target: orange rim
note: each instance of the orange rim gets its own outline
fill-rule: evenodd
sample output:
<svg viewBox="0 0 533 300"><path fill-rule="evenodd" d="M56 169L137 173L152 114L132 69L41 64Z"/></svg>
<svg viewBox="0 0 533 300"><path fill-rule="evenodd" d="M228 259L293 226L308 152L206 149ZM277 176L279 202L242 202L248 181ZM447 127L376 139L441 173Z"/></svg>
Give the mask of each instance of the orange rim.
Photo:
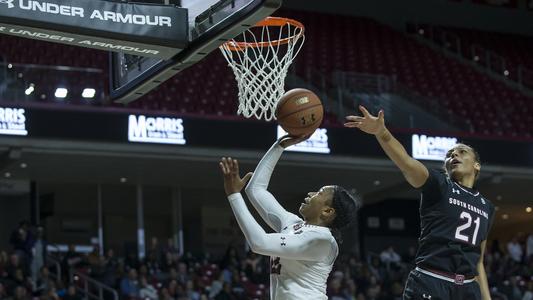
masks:
<svg viewBox="0 0 533 300"><path fill-rule="evenodd" d="M264 42L241 42L229 41L224 44L224 47L231 51L243 51L247 48L262 48L268 46L277 46L287 44L292 40L298 39L304 34L305 28L303 24L295 20L287 18L275 17L268 17L263 20L257 23L253 27L266 27L270 26L275 27L282 27L287 25L291 25L301 29L299 33L289 37L283 39L275 40Z"/></svg>

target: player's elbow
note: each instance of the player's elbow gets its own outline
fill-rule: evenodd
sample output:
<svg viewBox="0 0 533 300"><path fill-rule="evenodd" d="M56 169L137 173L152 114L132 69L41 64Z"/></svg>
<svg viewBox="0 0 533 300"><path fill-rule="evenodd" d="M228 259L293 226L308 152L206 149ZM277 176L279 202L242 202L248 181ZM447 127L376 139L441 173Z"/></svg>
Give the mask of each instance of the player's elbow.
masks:
<svg viewBox="0 0 533 300"><path fill-rule="evenodd" d="M258 198L258 194L261 192L261 188L258 187L251 182L246 186L245 191L245 192L248 198L253 201Z"/></svg>
<svg viewBox="0 0 533 300"><path fill-rule="evenodd" d="M409 158L405 164L400 168L405 178L409 184L415 188L419 188L423 186L429 177L429 173L426 167L418 161L414 159Z"/></svg>
<svg viewBox="0 0 533 300"><path fill-rule="evenodd" d="M252 181L250 181L245 188L245 192L248 197L252 197L254 194L254 187Z"/></svg>
<svg viewBox="0 0 533 300"><path fill-rule="evenodd" d="M253 252L259 254L263 254L264 251L266 247L265 246L266 244L264 239L260 238L255 238L249 241L249 245L252 251Z"/></svg>

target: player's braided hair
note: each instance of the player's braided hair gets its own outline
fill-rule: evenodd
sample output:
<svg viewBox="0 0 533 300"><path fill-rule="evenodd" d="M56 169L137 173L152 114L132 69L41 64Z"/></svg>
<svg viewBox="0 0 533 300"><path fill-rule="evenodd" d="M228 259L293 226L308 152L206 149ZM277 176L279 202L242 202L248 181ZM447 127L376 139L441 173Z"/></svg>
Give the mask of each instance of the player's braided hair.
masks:
<svg viewBox="0 0 533 300"><path fill-rule="evenodd" d="M340 186L334 185L334 191L332 201L332 206L335 210L336 215L330 226L335 237L339 242L342 242L340 234L340 231L349 227L355 223L357 219L357 212L362 204L360 197L349 192L344 188Z"/></svg>

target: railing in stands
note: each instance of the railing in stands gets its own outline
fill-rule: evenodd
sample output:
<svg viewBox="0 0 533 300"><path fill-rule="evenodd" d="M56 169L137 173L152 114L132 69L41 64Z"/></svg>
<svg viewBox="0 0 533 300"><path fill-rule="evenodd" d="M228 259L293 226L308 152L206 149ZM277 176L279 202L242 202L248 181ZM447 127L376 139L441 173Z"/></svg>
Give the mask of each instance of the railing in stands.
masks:
<svg viewBox="0 0 533 300"><path fill-rule="evenodd" d="M521 65L518 69L518 81L522 87L525 87L529 89L533 89L533 70L527 68Z"/></svg>
<svg viewBox="0 0 533 300"><path fill-rule="evenodd" d="M80 272L75 270L71 270L71 279L70 277L71 282L75 283L77 290L83 293L85 300L94 299L111 299L118 300L119 296L118 292L114 289L98 281L93 279L86 275ZM106 293L105 298L103 297Z"/></svg>
<svg viewBox="0 0 533 300"><path fill-rule="evenodd" d="M60 262L53 257L49 255L47 258L48 262L48 267L50 271L50 276L57 281L60 282L62 281L61 265ZM50 268L50 266L53 266L53 268Z"/></svg>
<svg viewBox="0 0 533 300"><path fill-rule="evenodd" d="M337 98L341 115L345 115L344 111L345 107L349 107L352 113L358 104L362 104L375 110L384 109L385 113L389 116L388 121L391 125L401 128L413 128L442 129L468 131L471 129L468 123L452 114L438 104L440 100L421 96L414 93L410 90L397 82L396 78L385 75L379 75L354 72L335 72L333 81L335 82L338 89ZM406 106L402 99L409 102L412 106Z"/></svg>
<svg viewBox="0 0 533 300"><path fill-rule="evenodd" d="M59 260L48 252L47 258L47 262L50 273L50 276L57 281L61 282L62 280L61 265ZM53 252L58 253L59 253L59 249L56 245L52 244L48 244L47 247L48 250L52 249ZM53 268L50 267L53 266Z"/></svg>
<svg viewBox="0 0 533 300"><path fill-rule="evenodd" d="M529 96L533 96L533 70L529 69L525 65L514 64L501 55L482 46L477 44L472 44L467 51L462 51L464 47L460 37L456 34L435 26L423 24L409 24L408 32L416 36L420 40L424 40L461 59L483 69L493 76L506 83L512 83L515 88L519 88L523 93Z"/></svg>

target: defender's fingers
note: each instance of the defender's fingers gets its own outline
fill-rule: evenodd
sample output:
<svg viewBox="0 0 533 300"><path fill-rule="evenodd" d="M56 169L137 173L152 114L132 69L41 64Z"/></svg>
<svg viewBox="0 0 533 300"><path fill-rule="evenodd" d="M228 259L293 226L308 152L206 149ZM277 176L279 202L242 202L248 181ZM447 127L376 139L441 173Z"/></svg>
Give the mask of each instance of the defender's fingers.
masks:
<svg viewBox="0 0 533 300"><path fill-rule="evenodd" d="M364 118L360 116L356 116L350 115L351 116L346 116L346 120L351 121L360 121L364 120Z"/></svg>
<svg viewBox="0 0 533 300"><path fill-rule="evenodd" d="M365 117L369 117L371 116L367 109L364 106L360 105L359 104L359 108L361 112L362 112Z"/></svg>
<svg viewBox="0 0 533 300"><path fill-rule="evenodd" d="M238 160L234 159L233 162L233 169L238 175L239 173L239 165Z"/></svg>

